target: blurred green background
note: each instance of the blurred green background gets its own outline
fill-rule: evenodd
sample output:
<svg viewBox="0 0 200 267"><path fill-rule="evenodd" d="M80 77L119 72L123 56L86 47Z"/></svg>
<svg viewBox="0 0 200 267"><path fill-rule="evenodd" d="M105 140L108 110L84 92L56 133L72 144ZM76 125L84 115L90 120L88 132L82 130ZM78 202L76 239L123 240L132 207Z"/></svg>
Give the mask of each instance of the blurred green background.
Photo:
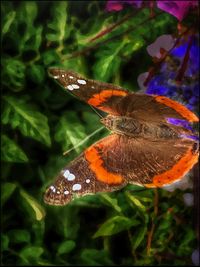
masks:
<svg viewBox="0 0 200 267"><path fill-rule="evenodd" d="M144 9L136 15L128 16L134 10L130 6L120 12L108 13L105 9L106 1L3 1L1 5L1 32L2 56L1 60L2 100L2 121L1 152L2 182L1 189L2 231L1 235L2 265L92 265L96 266L109 265L183 265L192 265L191 256L197 246L196 229L196 214L193 206L186 206L183 200L185 193L192 193L192 188L170 192L163 190L142 190L137 187L129 186L117 192L87 196L75 200L65 207L46 206L43 201L44 191L61 168L92 143L107 134L107 130L103 130L66 156L61 154L75 145L101 126L98 117L90 107L67 93L47 75L48 67L58 66L79 72L86 77L117 84L131 91L139 90L137 80L139 74L148 70L153 63L145 48L163 34L170 34L176 32L177 22L175 18L166 13L149 21L149 9ZM96 41L90 41L100 32L128 15L127 20L112 31ZM137 26L144 20L148 20L141 27Z"/></svg>

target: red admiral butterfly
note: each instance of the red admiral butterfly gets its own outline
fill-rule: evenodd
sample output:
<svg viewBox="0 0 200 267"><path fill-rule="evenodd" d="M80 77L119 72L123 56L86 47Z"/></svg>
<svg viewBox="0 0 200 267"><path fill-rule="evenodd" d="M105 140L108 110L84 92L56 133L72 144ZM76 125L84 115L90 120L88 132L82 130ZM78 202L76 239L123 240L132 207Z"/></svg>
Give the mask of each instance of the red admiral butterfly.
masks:
<svg viewBox="0 0 200 267"><path fill-rule="evenodd" d="M160 187L169 184L182 178L193 166L198 160L198 146L196 141L186 137L192 135L192 131L183 127L170 124L166 118L184 119L189 122L198 122L198 117L193 113L181 104L166 97L162 96L154 96L142 94L131 93L120 87L110 84L87 79L73 72L55 68L49 69L49 74L74 95L91 105L109 114L100 121L111 131L111 134L92 145L62 170L57 177L52 185L45 191L44 201L49 204L54 205L64 205L70 202L73 198L73 194L84 195L89 193L104 192L110 192L121 188L128 184L134 184L150 188L155 187Z"/></svg>

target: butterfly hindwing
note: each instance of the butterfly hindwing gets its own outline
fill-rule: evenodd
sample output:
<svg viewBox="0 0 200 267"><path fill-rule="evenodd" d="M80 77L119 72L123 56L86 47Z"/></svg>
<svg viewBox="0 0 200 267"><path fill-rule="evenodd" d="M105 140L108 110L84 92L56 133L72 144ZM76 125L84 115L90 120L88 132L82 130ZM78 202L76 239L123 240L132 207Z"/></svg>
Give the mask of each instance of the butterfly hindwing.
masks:
<svg viewBox="0 0 200 267"><path fill-rule="evenodd" d="M161 187L179 179L187 172L191 169L198 159L198 150L196 147L196 142L191 140L183 139L170 139L161 141L150 140L142 138L129 138L126 136L114 134L106 140L99 141L93 146L89 148L85 151L85 157L90 164L90 168L96 173L96 179L103 183L112 185L119 184L128 184L126 183L137 184L143 186L148 186Z"/></svg>
<svg viewBox="0 0 200 267"><path fill-rule="evenodd" d="M64 168L55 180L54 184L49 187L45 194L45 202L54 205L64 205L72 200L74 194L81 195L100 192L113 191L125 186L127 184L135 184L148 187L160 187L178 180L187 172L191 169L198 159L198 154L195 148L195 142L190 140L178 140L180 141L171 140L160 143L147 140L128 138L122 135L113 134L102 139L91 146L87 149L77 158Z"/></svg>

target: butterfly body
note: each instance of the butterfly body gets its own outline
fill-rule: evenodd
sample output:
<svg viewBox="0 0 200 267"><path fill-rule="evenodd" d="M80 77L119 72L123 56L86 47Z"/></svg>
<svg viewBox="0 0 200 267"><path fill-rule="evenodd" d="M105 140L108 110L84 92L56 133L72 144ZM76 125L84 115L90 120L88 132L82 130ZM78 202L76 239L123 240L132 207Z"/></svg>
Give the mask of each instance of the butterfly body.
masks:
<svg viewBox="0 0 200 267"><path fill-rule="evenodd" d="M54 68L49 70L50 75L55 79L67 90L87 103L109 114L100 121L111 131L111 134L95 143L88 148L79 156L65 167L58 175L53 184L48 187L45 194L44 199L46 203L54 205L64 205L68 203L73 199L74 195L82 195L99 192L110 192L121 188L128 184L135 184L147 187L161 187L181 179L194 165L198 159L197 141L183 136L193 135L192 131L181 126L169 124L167 119L170 118L192 122L198 122L197 116L179 103L165 97L159 96L154 96L131 93L120 87L109 84L87 79L74 72Z"/></svg>
<svg viewBox="0 0 200 267"><path fill-rule="evenodd" d="M136 119L129 117L123 116L119 116L109 115L102 119L101 118L101 122L111 131L118 134L125 135L129 137L136 138L140 138L149 139L157 141L157 142L162 141L165 139L180 139L182 133L188 134L188 133L187 129L181 128L182 129L177 129L177 127L174 127L166 123L154 123L145 121L139 121Z"/></svg>

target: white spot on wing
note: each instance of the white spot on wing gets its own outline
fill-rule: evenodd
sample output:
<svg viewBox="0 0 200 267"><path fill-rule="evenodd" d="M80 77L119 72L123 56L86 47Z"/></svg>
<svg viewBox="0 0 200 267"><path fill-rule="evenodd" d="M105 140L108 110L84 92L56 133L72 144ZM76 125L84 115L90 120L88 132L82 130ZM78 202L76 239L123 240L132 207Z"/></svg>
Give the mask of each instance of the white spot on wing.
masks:
<svg viewBox="0 0 200 267"><path fill-rule="evenodd" d="M73 79L73 76L69 76L70 79Z"/></svg>
<svg viewBox="0 0 200 267"><path fill-rule="evenodd" d="M71 181L75 179L75 175L71 173L70 173L68 177L67 176L67 180Z"/></svg>
<svg viewBox="0 0 200 267"><path fill-rule="evenodd" d="M73 89L74 91L74 89L72 85L68 85L67 88L68 89L72 91Z"/></svg>
<svg viewBox="0 0 200 267"><path fill-rule="evenodd" d="M65 170L63 174L64 177L69 181L73 181L75 178L75 176L72 172L71 174L69 170Z"/></svg>
<svg viewBox="0 0 200 267"><path fill-rule="evenodd" d="M50 189L55 193L56 192L56 188L52 185L51 187L50 185Z"/></svg>
<svg viewBox="0 0 200 267"><path fill-rule="evenodd" d="M82 185L81 187L81 184L74 184L72 188L73 191L77 191L81 189Z"/></svg>
<svg viewBox="0 0 200 267"><path fill-rule="evenodd" d="M55 75L54 78L55 79L59 79L59 75Z"/></svg>
<svg viewBox="0 0 200 267"><path fill-rule="evenodd" d="M66 179L70 173L69 170L66 170L63 175Z"/></svg>
<svg viewBox="0 0 200 267"><path fill-rule="evenodd" d="M64 79L65 75L64 74L61 75Z"/></svg>
<svg viewBox="0 0 200 267"><path fill-rule="evenodd" d="M76 81L80 84L86 84L86 81L84 80L79 79Z"/></svg>
<svg viewBox="0 0 200 267"><path fill-rule="evenodd" d="M67 191L66 189L64 192L65 195L68 195L69 193L68 189Z"/></svg>
<svg viewBox="0 0 200 267"><path fill-rule="evenodd" d="M90 179L86 179L86 183L90 183Z"/></svg>
<svg viewBox="0 0 200 267"><path fill-rule="evenodd" d="M79 89L79 86L75 84L70 85L75 89Z"/></svg>

